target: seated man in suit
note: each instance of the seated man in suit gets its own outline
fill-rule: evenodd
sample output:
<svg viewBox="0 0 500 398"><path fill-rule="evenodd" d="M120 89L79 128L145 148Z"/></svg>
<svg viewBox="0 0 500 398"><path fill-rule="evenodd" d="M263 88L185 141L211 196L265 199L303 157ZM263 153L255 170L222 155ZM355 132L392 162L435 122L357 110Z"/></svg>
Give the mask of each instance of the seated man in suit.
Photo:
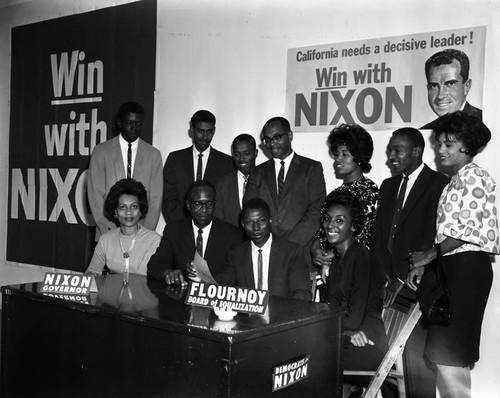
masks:
<svg viewBox="0 0 500 398"><path fill-rule="evenodd" d="M215 215L219 218L238 227L241 225L240 220L240 216L244 194L249 177L255 168L255 161L258 153L255 138L248 134L240 134L232 141L232 155L234 164L237 170L231 172L220 178L216 184L217 198L217 203Z"/></svg>
<svg viewBox="0 0 500 398"><path fill-rule="evenodd" d="M258 197L268 203L271 210L271 230L275 236L297 243L303 248L308 248L303 254L310 264L310 259L308 247L318 228L320 220L320 208L326 196L326 190L322 166L320 162L301 156L294 152L292 148L293 133L289 122L284 117L274 117L266 122L262 130L262 140L271 154L272 159L256 167L255 172L250 175L245 196L245 200Z"/></svg>
<svg viewBox="0 0 500 398"><path fill-rule="evenodd" d="M185 210L184 205L185 196L191 183L202 179L215 185L219 178L234 170L232 159L230 156L211 147L211 142L214 136L216 119L212 113L206 110L199 110L191 117L189 133L194 145L181 150L171 152L168 156L163 171L163 197L162 212L166 223L188 218L188 214Z"/></svg>
<svg viewBox="0 0 500 398"><path fill-rule="evenodd" d="M127 102L120 106L116 119L116 127L121 134L96 146L92 153L88 173L88 179L87 194L91 212L97 225L96 232L96 242L103 233L117 227L104 216L104 201L111 187L118 181L124 178L133 178L143 184L147 192L149 210L143 223L146 228L153 231L156 229L160 214L163 187L161 154L157 149L140 138L144 121L144 109L140 104L133 102Z"/></svg>
<svg viewBox="0 0 500 398"><path fill-rule="evenodd" d="M186 198L186 205L191 218L168 223L165 227L160 244L156 252L151 258L147 267L147 275L158 280L165 280L167 284L186 285L185 271L187 266L193 261L196 251L205 259L212 275L216 275L222 271L226 260L226 255L230 247L242 241L240 229L213 217L216 201L216 191L212 184L206 181L201 180L193 183L189 188Z"/></svg>
<svg viewBox="0 0 500 398"><path fill-rule="evenodd" d="M308 300L312 298L309 274L300 246L295 243L279 238L271 233L270 224L270 209L266 202L258 198L254 198L244 204L242 212L242 225L249 240L233 247L228 254L228 262L224 268L224 272L219 275L215 275L215 279L221 284L268 290L271 295Z"/></svg>

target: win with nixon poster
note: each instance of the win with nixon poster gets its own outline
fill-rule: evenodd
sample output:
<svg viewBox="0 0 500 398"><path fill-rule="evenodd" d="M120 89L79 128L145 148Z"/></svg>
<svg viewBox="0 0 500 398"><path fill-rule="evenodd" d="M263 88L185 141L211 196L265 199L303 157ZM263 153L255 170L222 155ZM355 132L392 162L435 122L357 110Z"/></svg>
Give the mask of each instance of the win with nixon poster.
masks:
<svg viewBox="0 0 500 398"><path fill-rule="evenodd" d="M93 147L115 136L114 119L120 104L127 101L136 101L143 105L146 112L142 138L151 143L153 113L156 36L156 0L144 0L129 4L12 28L12 57L9 168L9 207L7 249L7 260L69 270L84 271L90 261L95 224L89 210L86 192L86 175Z"/></svg>

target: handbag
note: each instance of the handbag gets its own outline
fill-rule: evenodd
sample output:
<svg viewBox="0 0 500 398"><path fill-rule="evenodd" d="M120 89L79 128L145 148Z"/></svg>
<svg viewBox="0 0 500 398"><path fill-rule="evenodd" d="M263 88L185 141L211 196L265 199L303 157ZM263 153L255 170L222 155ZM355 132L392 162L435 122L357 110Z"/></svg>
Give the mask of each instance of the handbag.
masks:
<svg viewBox="0 0 500 398"><path fill-rule="evenodd" d="M418 286L416 294L423 314L429 323L435 325L448 326L451 321L452 309L449 292L446 287L446 281L442 261L442 254L439 244L436 244L437 253L437 257L426 269Z"/></svg>

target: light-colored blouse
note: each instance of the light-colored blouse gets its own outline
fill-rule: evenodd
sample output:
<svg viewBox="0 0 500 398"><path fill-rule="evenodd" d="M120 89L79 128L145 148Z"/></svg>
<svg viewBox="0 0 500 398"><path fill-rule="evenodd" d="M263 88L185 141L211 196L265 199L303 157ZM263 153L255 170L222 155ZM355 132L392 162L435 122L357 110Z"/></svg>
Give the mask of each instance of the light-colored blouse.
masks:
<svg viewBox="0 0 500 398"><path fill-rule="evenodd" d="M500 254L499 232L496 203L496 184L488 172L474 163L468 163L454 175L448 185L444 188L439 201L437 213L437 229L436 242L440 243L447 237L467 242L461 246L445 254L449 255L467 251L482 251L494 254Z"/></svg>
<svg viewBox="0 0 500 398"><path fill-rule="evenodd" d="M100 237L95 249L91 262L86 272L101 276L104 265L107 265L111 273L123 273L125 269L125 260L123 250L129 254L129 272L144 275L147 273L147 265L151 256L155 253L161 239L160 235L142 226L141 225L135 237L132 250L130 250L134 236L126 236L122 235L119 228L109 230Z"/></svg>

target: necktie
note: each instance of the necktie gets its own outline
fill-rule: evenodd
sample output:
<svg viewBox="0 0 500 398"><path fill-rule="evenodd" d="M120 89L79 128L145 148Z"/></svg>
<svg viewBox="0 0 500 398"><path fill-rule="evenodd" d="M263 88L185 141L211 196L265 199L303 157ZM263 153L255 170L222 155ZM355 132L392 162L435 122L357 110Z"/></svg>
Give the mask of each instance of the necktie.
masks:
<svg viewBox="0 0 500 398"><path fill-rule="evenodd" d="M202 229L199 229L196 241L196 249L198 253L202 258L203 256L203 239L202 235L203 231Z"/></svg>
<svg viewBox="0 0 500 398"><path fill-rule="evenodd" d="M203 162L202 160L203 154L200 153L198 156L198 160L196 177L196 181L201 180L202 178L202 172Z"/></svg>
<svg viewBox="0 0 500 398"><path fill-rule="evenodd" d="M132 144L128 142L127 164L127 178L131 178L132 176L132 147L131 149Z"/></svg>
<svg viewBox="0 0 500 398"><path fill-rule="evenodd" d="M404 176L403 182L400 189L397 199L395 211L393 217L387 248L390 253L392 253L394 235L396 230L400 215L402 209L408 181L408 177Z"/></svg>
<svg viewBox="0 0 500 398"><path fill-rule="evenodd" d="M263 289L263 264L262 253L262 249L258 249L258 272L257 285L257 289Z"/></svg>
<svg viewBox="0 0 500 398"><path fill-rule="evenodd" d="M284 165L285 163L282 159L281 163L281 167L278 176L278 197L280 197L283 190L284 184L285 167Z"/></svg>
<svg viewBox="0 0 500 398"><path fill-rule="evenodd" d="M244 195L246 191L246 187L248 182L249 174L247 175L242 176L244 177L243 188L243 195Z"/></svg>

